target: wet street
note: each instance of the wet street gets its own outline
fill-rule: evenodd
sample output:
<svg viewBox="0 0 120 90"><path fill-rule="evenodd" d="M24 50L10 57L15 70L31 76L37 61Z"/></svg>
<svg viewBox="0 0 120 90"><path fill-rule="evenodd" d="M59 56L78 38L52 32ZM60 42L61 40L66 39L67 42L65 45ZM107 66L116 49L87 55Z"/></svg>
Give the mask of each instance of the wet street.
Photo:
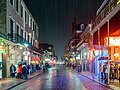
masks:
<svg viewBox="0 0 120 90"><path fill-rule="evenodd" d="M83 76L82 76L74 71L70 71L69 69L64 66L59 66L51 68L50 68L48 72L46 73L44 73L32 79L28 80L28 81L21 84L9 90L110 90L106 87L101 85L100 84L93 81Z"/></svg>

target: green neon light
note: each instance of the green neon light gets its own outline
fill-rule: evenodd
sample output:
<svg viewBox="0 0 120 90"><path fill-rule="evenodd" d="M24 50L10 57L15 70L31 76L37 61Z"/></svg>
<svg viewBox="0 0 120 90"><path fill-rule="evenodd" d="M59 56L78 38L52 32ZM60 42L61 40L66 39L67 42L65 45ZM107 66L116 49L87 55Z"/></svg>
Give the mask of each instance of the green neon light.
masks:
<svg viewBox="0 0 120 90"><path fill-rule="evenodd" d="M6 53L6 51L0 51L0 54Z"/></svg>

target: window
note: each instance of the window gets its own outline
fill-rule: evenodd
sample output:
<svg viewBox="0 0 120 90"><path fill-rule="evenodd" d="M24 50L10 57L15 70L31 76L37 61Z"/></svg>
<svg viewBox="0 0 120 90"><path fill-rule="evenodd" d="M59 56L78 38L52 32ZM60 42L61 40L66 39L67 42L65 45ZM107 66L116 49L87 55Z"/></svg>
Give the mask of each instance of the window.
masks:
<svg viewBox="0 0 120 90"><path fill-rule="evenodd" d="M33 46L34 41L32 38L32 44Z"/></svg>
<svg viewBox="0 0 120 90"><path fill-rule="evenodd" d="M36 33L37 28L36 30L36 24L35 27L35 35Z"/></svg>
<svg viewBox="0 0 120 90"><path fill-rule="evenodd" d="M33 26L32 30L34 31L34 20L33 22Z"/></svg>
<svg viewBox="0 0 120 90"><path fill-rule="evenodd" d="M14 0L10 0L10 3L13 7L14 3Z"/></svg>
<svg viewBox="0 0 120 90"><path fill-rule="evenodd" d="M21 29L21 35L23 38L23 29Z"/></svg>
<svg viewBox="0 0 120 90"><path fill-rule="evenodd" d="M28 42L29 40L29 33L28 35Z"/></svg>
<svg viewBox="0 0 120 90"><path fill-rule="evenodd" d="M10 19L10 33L15 33L14 23L13 19Z"/></svg>
<svg viewBox="0 0 120 90"><path fill-rule="evenodd" d="M29 24L29 27L31 27L31 20L29 15L29 22L28 20Z"/></svg>
<svg viewBox="0 0 120 90"><path fill-rule="evenodd" d="M21 4L21 16L23 19L23 6Z"/></svg>
<svg viewBox="0 0 120 90"><path fill-rule="evenodd" d="M32 43L32 37L31 39L31 45Z"/></svg>
<svg viewBox="0 0 120 90"><path fill-rule="evenodd" d="M26 31L25 33L25 41L26 39Z"/></svg>
<svg viewBox="0 0 120 90"><path fill-rule="evenodd" d="M14 25L15 27L14 20L10 18L10 36L11 40L15 39L15 38L14 34L15 36L14 32L15 34L15 29Z"/></svg>
<svg viewBox="0 0 120 90"><path fill-rule="evenodd" d="M27 15L27 23L29 26L29 12Z"/></svg>
<svg viewBox="0 0 120 90"><path fill-rule="evenodd" d="M19 12L18 9L18 0L16 0L16 11Z"/></svg>
<svg viewBox="0 0 120 90"><path fill-rule="evenodd" d="M32 20L31 18L31 22L30 20L31 24L30 25L32 29Z"/></svg>
<svg viewBox="0 0 120 90"><path fill-rule="evenodd" d="M17 36L19 34L20 36L20 29L18 24L17 26Z"/></svg>
<svg viewBox="0 0 120 90"><path fill-rule="evenodd" d="M11 18L10 20L10 33L13 37L14 26L14 22Z"/></svg>
<svg viewBox="0 0 120 90"><path fill-rule="evenodd" d="M27 12L25 10L25 24L27 21Z"/></svg>

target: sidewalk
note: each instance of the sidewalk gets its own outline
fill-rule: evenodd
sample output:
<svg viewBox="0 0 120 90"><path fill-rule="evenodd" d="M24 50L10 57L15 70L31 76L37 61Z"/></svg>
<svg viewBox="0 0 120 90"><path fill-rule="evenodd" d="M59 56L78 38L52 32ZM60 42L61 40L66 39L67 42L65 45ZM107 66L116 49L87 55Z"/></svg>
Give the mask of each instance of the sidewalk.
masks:
<svg viewBox="0 0 120 90"><path fill-rule="evenodd" d="M88 72L84 71L86 72L81 72L80 75L82 75L86 77L99 83L107 87L109 87L114 90L120 90L120 85L118 81L119 80L114 80L114 82L112 81L110 81L110 85L104 84L101 80L100 82L98 77L100 76L90 73L91 72Z"/></svg>
<svg viewBox="0 0 120 90"><path fill-rule="evenodd" d="M0 90L5 90L9 88L13 87L22 83L26 81L27 80L13 78L7 78L0 80ZM30 75L28 75L28 80L42 73L42 71L38 71Z"/></svg>

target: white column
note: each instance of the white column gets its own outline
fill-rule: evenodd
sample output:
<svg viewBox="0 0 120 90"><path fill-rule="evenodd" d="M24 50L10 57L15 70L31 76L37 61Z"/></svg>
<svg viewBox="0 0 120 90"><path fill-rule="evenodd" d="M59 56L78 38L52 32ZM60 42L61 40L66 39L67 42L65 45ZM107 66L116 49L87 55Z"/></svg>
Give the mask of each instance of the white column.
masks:
<svg viewBox="0 0 120 90"><path fill-rule="evenodd" d="M110 72L110 64L109 59L110 61L110 56L109 43L109 20L107 21L108 29L108 66L107 64L108 68L107 66L108 70L108 84L110 84L109 74Z"/></svg>

